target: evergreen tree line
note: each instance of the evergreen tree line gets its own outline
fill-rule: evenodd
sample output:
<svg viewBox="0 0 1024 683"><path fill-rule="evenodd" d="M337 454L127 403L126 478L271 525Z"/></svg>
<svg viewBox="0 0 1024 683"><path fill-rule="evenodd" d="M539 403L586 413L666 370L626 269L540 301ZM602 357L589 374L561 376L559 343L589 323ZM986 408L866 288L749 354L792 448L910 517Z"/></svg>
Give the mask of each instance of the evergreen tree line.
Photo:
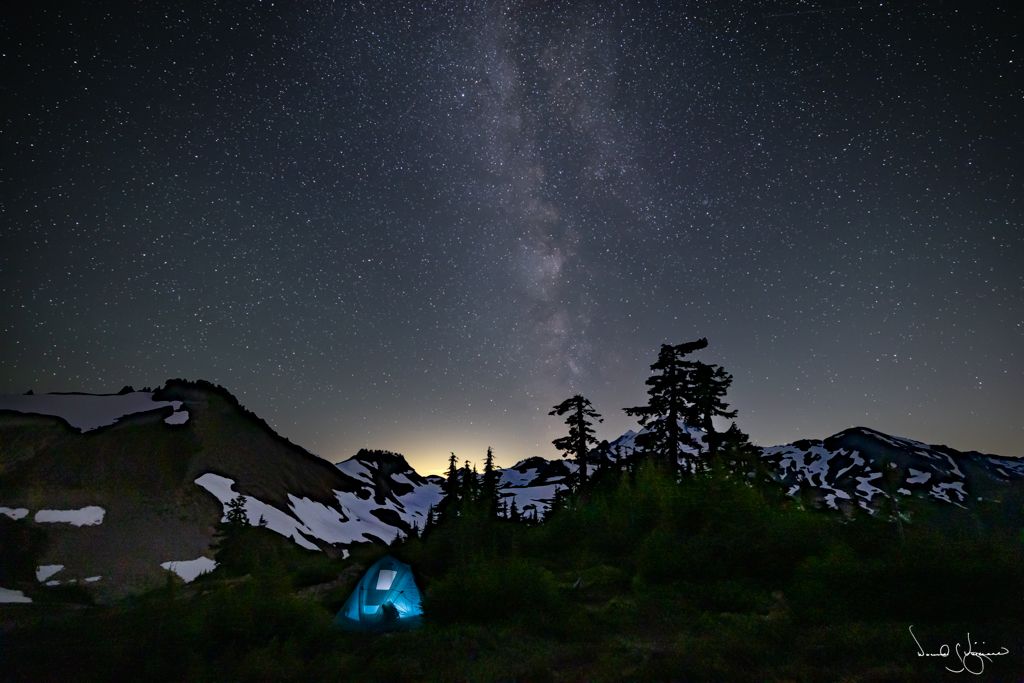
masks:
<svg viewBox="0 0 1024 683"><path fill-rule="evenodd" d="M438 505L429 507L423 529L413 528L413 535L422 535L443 521L460 518L478 521L500 517L514 521L536 521L536 514L529 516L519 509L514 497L511 501L501 499L499 492L499 472L495 466L493 448L488 447L485 457L482 474L469 460L465 460L460 468L455 452L451 453L443 487L443 496Z"/></svg>
<svg viewBox="0 0 1024 683"><path fill-rule="evenodd" d="M746 435L734 423L724 432L717 431L714 419L733 419L738 414L724 401L733 377L720 366L690 359L689 355L708 346L706 337L676 345L663 344L647 381L647 405L623 408L627 415L636 417L643 429L636 437L633 451L612 453L609 442L597 440L594 427L604 419L585 395L575 394L552 408L548 414L564 418L567 433L553 440L553 446L576 464L576 470L555 493L547 514L553 513L564 507L571 497L585 496L591 480L606 473L614 462L616 470L634 472L640 462L653 462L678 476L695 475L706 472L726 454L729 462L749 465L754 454ZM537 509L520 510L514 496L504 500L499 493L500 474L495 466L493 449L488 447L481 472L467 459L460 465L455 453L451 452L440 502L429 508L423 528L413 525L411 535L419 537L443 522L459 518L474 522L498 518L514 521L538 522ZM221 529L222 545L228 545L250 523L244 512L244 496L229 503L227 522ZM703 431L700 444L690 428Z"/></svg>
<svg viewBox="0 0 1024 683"><path fill-rule="evenodd" d="M548 415L564 418L567 433L553 440L553 446L575 464L576 470L556 492L548 513L563 508L570 497L585 495L590 481L611 469L634 471L639 462L653 462L679 476L693 476L706 472L724 460L726 466L740 464L747 470L755 453L747 437L733 421L728 429L719 432L715 420L732 420L737 414L724 400L734 378L723 367L688 358L691 354L709 346L706 337L676 345L663 344L647 381L647 405L623 408L644 428L635 440L635 447L629 453L613 452L607 441L598 441L594 427L604 419L585 395L575 394L552 408ZM501 518L517 521L537 521L536 509L527 514L520 510L515 498L503 501L499 493L499 472L495 469L493 448L487 448L482 475L468 459L460 465L455 453L451 454L443 488L443 498L436 507L430 507L423 531L414 527L413 534L418 535L449 519L460 518L480 519ZM694 429L704 432L699 442Z"/></svg>

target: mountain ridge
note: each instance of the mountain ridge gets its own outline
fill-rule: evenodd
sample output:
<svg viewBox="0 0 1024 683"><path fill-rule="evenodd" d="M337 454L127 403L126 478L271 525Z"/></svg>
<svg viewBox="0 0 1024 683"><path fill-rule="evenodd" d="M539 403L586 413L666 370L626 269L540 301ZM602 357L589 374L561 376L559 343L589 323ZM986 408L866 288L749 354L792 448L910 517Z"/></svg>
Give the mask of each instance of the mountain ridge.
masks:
<svg viewBox="0 0 1024 683"><path fill-rule="evenodd" d="M63 566L53 581L79 581L101 575L91 586L114 597L160 580L167 564L191 562L212 555L216 527L232 499L243 495L248 516L308 550L345 554L354 543L386 543L425 525L428 510L443 497L443 477L419 474L400 453L367 449L333 464L282 437L225 389L204 381L171 380L153 392L132 392L105 396L128 402L139 411L110 418L109 424L76 429L74 416L41 415L12 409L18 401L3 396L0 413L0 586L29 586L38 567ZM760 448L759 462L775 482L804 503L849 514L888 512L889 502L912 498L964 508L986 501L997 501L1024 478L1024 459L957 450L884 433L868 427L852 427L827 437ZM577 469L575 461L530 456L499 470L499 494L530 518L542 519L556 492ZM629 430L590 455L591 462L614 466L634 456L637 431ZM71 519L89 507L103 510L99 520L78 525L49 523L40 511L61 510ZM10 548L29 532L45 538L24 558L12 558ZM687 426L699 444L704 432ZM39 404L40 398L24 397L22 405ZM98 395L76 394L80 401L93 401ZM121 548L127 541L131 548L127 557Z"/></svg>

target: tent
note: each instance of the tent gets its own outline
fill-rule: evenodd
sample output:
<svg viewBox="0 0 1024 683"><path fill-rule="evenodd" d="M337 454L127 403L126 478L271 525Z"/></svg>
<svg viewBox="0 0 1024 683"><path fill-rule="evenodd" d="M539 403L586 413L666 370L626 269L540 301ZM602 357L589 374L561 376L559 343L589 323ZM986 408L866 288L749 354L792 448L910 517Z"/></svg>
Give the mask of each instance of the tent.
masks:
<svg viewBox="0 0 1024 683"><path fill-rule="evenodd" d="M334 624L348 630L363 631L391 630L418 626L422 618L421 596L409 566L389 556L385 556L372 565L362 577L334 620Z"/></svg>

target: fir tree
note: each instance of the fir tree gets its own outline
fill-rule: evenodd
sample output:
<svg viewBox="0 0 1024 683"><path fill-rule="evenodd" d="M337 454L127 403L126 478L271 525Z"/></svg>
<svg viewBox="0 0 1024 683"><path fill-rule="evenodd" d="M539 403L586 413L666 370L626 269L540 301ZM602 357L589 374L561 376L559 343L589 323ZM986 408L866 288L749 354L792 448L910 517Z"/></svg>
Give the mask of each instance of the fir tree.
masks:
<svg viewBox="0 0 1024 683"><path fill-rule="evenodd" d="M430 505L426 514L424 525L421 533L421 537L424 537L437 525L435 505Z"/></svg>
<svg viewBox="0 0 1024 683"><path fill-rule="evenodd" d="M509 511L509 519L514 522L518 522L522 520L521 512L518 507L516 499L513 497L511 505Z"/></svg>
<svg viewBox="0 0 1024 683"><path fill-rule="evenodd" d="M554 493L549 505L546 517L549 518L553 515L565 509L567 505L568 489L556 486L554 492Z"/></svg>
<svg viewBox="0 0 1024 683"><path fill-rule="evenodd" d="M459 513L460 494L461 490L461 484L457 462L457 457L453 451L449 459L449 463L445 481L443 488L443 496L437 507L435 512L439 514L440 520L435 520L435 524L439 521L444 521L451 517L457 517Z"/></svg>
<svg viewBox="0 0 1024 683"><path fill-rule="evenodd" d="M471 465L470 461L466 459L461 470L461 493L462 507L464 510L478 501L479 497L479 479L475 467Z"/></svg>
<svg viewBox="0 0 1024 683"><path fill-rule="evenodd" d="M624 409L627 414L638 418L639 423L648 429L636 436L636 443L646 455L651 456L672 468L677 467L681 446L700 447L689 433L680 423L692 412L691 407L695 393L695 383L694 378L698 363L684 359L689 353L705 348L709 342L704 338L698 340L678 345L662 345L656 362L650 366L653 373L647 380L649 401L647 405Z"/></svg>
<svg viewBox="0 0 1024 683"><path fill-rule="evenodd" d="M488 447L484 465L483 474L480 486L480 494L481 500L485 507L488 517L495 517L498 515L499 503L499 495L498 490L499 478L499 474L494 465L493 449Z"/></svg>
<svg viewBox="0 0 1024 683"><path fill-rule="evenodd" d="M587 456L590 446L598 443L593 429L594 419L598 422L604 421L589 400L580 394L576 394L560 403L550 411L549 415L567 416L565 422L569 429L568 435L556 439L552 442L556 449L574 457L578 466L576 480L578 485L583 485L587 479Z"/></svg>
<svg viewBox="0 0 1024 683"><path fill-rule="evenodd" d="M251 523L245 509L246 503L246 499L244 495L240 494L228 502L228 510L226 514L226 524L228 533L236 532L251 525Z"/></svg>
<svg viewBox="0 0 1024 683"><path fill-rule="evenodd" d="M594 455L596 460L595 469L599 473L606 469L609 463L614 457L612 453L611 446L607 440L602 440L595 449Z"/></svg>
<svg viewBox="0 0 1024 683"><path fill-rule="evenodd" d="M707 463L716 461L724 437L715 430L713 418L717 417L729 419L736 417L736 410L728 410L729 405L723 400L732 382L732 376L720 366L698 362L694 364L692 403L687 412L686 421L701 428L705 433L704 440L707 445Z"/></svg>
<svg viewBox="0 0 1024 683"><path fill-rule="evenodd" d="M760 449L750 443L748 435L739 429L734 421L725 433L719 435L720 444L724 449L728 449L732 452L737 452L742 454L748 460L759 462Z"/></svg>
<svg viewBox="0 0 1024 683"><path fill-rule="evenodd" d="M224 521L218 524L214 558L219 564L232 567L247 566L252 563L245 536L251 524L245 509L246 503L246 497L241 493L228 502Z"/></svg>

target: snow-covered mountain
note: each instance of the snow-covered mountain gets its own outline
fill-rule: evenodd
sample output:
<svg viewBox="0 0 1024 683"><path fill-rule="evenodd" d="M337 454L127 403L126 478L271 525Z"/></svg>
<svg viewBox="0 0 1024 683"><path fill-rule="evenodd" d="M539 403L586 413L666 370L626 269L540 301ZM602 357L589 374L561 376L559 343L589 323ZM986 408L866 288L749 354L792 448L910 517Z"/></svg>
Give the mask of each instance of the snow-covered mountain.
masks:
<svg viewBox="0 0 1024 683"><path fill-rule="evenodd" d="M309 550L344 554L353 543L386 543L424 524L428 510L442 499L443 478L419 475L399 453L365 450L334 466L282 438L223 389L204 382L170 381L156 392L126 390L111 396L72 394L0 397L0 585L9 595L76 581L114 596L155 584L168 569L188 580L212 568L216 523L225 517L229 501L242 495L249 519ZM791 495L817 506L848 512L882 510L890 498L912 497L942 505L969 507L980 500L995 501L1024 480L1024 460L960 451L857 427L829 437L760 449L763 468ZM556 492L576 470L576 462L531 457L500 471L499 494L528 518L542 519ZM634 456L637 432L629 431L591 454L591 462L613 464ZM686 428L699 444L701 430Z"/></svg>
<svg viewBox="0 0 1024 683"><path fill-rule="evenodd" d="M814 506L851 513L858 509L872 513L891 508L886 501L910 498L962 507L985 501L1000 501L1012 485L1024 485L1024 458L1005 457L974 452L961 452L946 446L928 444L908 438L892 436L864 427L855 427L820 440L800 440L790 444L759 448L761 461L769 477L784 487L788 494ZM529 458L506 470L502 477L504 496L515 494L522 509L524 500L533 504L541 517L564 478L578 469L574 461ZM592 449L589 457L592 467L602 462L609 465L632 458L637 452L636 438L640 432L629 430L604 447ZM683 426L697 444L703 444L703 431L693 427ZM680 448L681 455L701 457L703 449L686 446Z"/></svg>
<svg viewBox="0 0 1024 683"><path fill-rule="evenodd" d="M353 543L387 543L425 524L428 509L442 499L442 477L419 475L399 453L365 450L334 466L281 437L222 388L206 383L175 380L154 392L127 389L111 395L55 394L0 397L0 585L13 590L35 585L89 584L114 596L155 584L168 569L189 580L214 567L215 524L225 518L229 503L241 495L249 519L309 550L344 554ZM541 518L556 488L575 467L572 463L532 458L500 472L502 496L515 500L525 516Z"/></svg>
<svg viewBox="0 0 1024 683"><path fill-rule="evenodd" d="M882 508L886 500L912 497L966 507L981 500L998 500L1006 490L1007 484L1024 482L1024 459L958 451L945 446L929 445L912 439L891 436L865 427L858 427L845 430L823 440L802 440L786 445L762 448L763 460L790 495L807 497L825 507L847 511L857 508L874 512Z"/></svg>
<svg viewBox="0 0 1024 683"><path fill-rule="evenodd" d="M223 518L228 502L242 494L249 517L307 549L343 553L351 543L388 542L421 521L426 509L441 496L437 482L419 476L400 455L364 451L337 467L282 438L223 389L204 382L174 381L154 392L126 392L111 396L83 395L6 396L0 399L0 586L16 590L39 583L39 567L61 567L46 577L46 584L92 582L96 591L114 596L160 583L167 568L191 579L199 570L211 568L216 524Z"/></svg>

